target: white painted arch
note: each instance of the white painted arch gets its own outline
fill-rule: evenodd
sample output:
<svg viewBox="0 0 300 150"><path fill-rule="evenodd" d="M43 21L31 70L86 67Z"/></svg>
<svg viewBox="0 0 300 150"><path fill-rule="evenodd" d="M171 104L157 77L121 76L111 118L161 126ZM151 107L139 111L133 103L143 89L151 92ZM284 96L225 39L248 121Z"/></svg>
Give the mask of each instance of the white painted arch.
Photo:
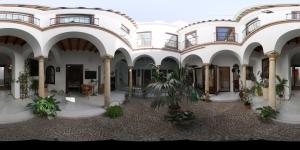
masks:
<svg viewBox="0 0 300 150"><path fill-rule="evenodd" d="M42 32L39 30L30 26L16 23L0 22L0 36L14 36L22 39L26 41L33 51L35 57L41 56L42 54L42 46L41 48L42 42Z"/></svg>

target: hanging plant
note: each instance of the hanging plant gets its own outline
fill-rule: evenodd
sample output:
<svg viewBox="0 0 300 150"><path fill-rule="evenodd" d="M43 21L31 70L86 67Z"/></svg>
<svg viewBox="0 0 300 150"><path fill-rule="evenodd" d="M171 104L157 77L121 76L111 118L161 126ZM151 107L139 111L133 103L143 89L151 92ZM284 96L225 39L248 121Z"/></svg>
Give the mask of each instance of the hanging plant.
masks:
<svg viewBox="0 0 300 150"><path fill-rule="evenodd" d="M29 96L29 76L30 78L29 69L29 61L27 60L25 61L24 72L20 72L20 74L18 78L17 82L20 83L20 98L23 99L28 98Z"/></svg>

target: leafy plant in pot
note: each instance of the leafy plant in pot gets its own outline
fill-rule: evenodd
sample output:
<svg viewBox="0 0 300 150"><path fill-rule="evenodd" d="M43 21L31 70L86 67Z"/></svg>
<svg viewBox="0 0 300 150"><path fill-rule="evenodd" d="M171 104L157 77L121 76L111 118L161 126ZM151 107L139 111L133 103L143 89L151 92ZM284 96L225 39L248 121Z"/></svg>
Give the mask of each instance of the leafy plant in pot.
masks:
<svg viewBox="0 0 300 150"><path fill-rule="evenodd" d="M251 109L252 99L252 92L251 90L246 88L242 88L240 91L239 95L240 97L240 99L244 104L247 109Z"/></svg>
<svg viewBox="0 0 300 150"><path fill-rule="evenodd" d="M29 107L34 112L32 113L42 117L47 117L49 120L55 118L57 114L57 111L61 111L58 104L60 103L54 99L53 96L50 96L46 97L39 97L33 100L33 102L28 104L27 107Z"/></svg>
<svg viewBox="0 0 300 150"><path fill-rule="evenodd" d="M158 108L162 107L166 105L168 106L168 115L164 116L166 120L176 124L176 125L190 123L194 118L194 114L189 111L185 111L181 110L180 103L184 100L194 102L200 100L200 96L195 87L193 87L189 74L189 68L185 67L178 66L178 67L175 71L170 73L164 74L162 72L156 71L152 74L153 83L150 83L147 87L147 92L154 92L155 98L151 105L152 108ZM156 70L159 68L152 63L152 68ZM165 94L161 94L164 92Z"/></svg>
<svg viewBox="0 0 300 150"><path fill-rule="evenodd" d="M271 119L271 118L274 119L276 118L279 112L273 109L273 108L269 106L266 106L258 108L255 110L259 111L259 116L262 122L263 121L267 121Z"/></svg>
<svg viewBox="0 0 300 150"><path fill-rule="evenodd" d="M276 94L281 98L283 98L285 94L285 87L289 87L287 85L288 80L287 80L283 78L280 78L278 75L276 76L278 84L277 82L276 87Z"/></svg>

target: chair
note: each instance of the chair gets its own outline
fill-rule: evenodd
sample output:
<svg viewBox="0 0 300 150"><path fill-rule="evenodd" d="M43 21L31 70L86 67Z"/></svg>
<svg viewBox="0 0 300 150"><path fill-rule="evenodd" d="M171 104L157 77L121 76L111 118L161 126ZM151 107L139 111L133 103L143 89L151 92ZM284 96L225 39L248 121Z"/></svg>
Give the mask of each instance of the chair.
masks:
<svg viewBox="0 0 300 150"><path fill-rule="evenodd" d="M82 84L81 87L81 93L86 96L88 96L92 95L93 91L92 92L93 87L90 85Z"/></svg>

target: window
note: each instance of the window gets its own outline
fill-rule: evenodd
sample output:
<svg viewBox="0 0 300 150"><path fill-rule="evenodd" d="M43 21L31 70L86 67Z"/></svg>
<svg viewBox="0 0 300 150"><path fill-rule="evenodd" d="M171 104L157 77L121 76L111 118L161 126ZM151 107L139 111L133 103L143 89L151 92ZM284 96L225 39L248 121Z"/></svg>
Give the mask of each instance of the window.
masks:
<svg viewBox="0 0 300 150"><path fill-rule="evenodd" d="M262 59L262 78L267 79L269 78L269 58L264 58L266 59Z"/></svg>
<svg viewBox="0 0 300 150"><path fill-rule="evenodd" d="M23 13L13 12L0 12L0 19L3 20L14 20L21 21L29 23L35 23L33 18L34 18L32 14Z"/></svg>
<svg viewBox="0 0 300 150"><path fill-rule="evenodd" d="M217 27L216 30L216 41L235 41L235 28L231 27Z"/></svg>
<svg viewBox="0 0 300 150"><path fill-rule="evenodd" d="M52 66L48 66L46 69L46 84L55 84L55 68Z"/></svg>
<svg viewBox="0 0 300 150"><path fill-rule="evenodd" d="M165 45L165 47L172 48L176 48L177 50L178 46L178 35L170 33L166 33L166 38L167 36L166 40L167 38Z"/></svg>
<svg viewBox="0 0 300 150"><path fill-rule="evenodd" d="M90 24L94 24L93 19L92 20L93 16L92 15L76 14L64 14L62 15L57 15L56 19L57 17L56 23L62 24L75 23Z"/></svg>
<svg viewBox="0 0 300 150"><path fill-rule="evenodd" d="M245 28L246 35L250 34L251 33L257 29L260 25L260 20L257 18L256 18L252 20L246 24L246 30Z"/></svg>
<svg viewBox="0 0 300 150"><path fill-rule="evenodd" d="M255 77L253 71L253 67L251 66L247 66L246 69L246 80L252 80L253 81Z"/></svg>
<svg viewBox="0 0 300 150"><path fill-rule="evenodd" d="M292 11L292 19L299 20L300 20L300 11Z"/></svg>
<svg viewBox="0 0 300 150"><path fill-rule="evenodd" d="M130 34L130 30L124 25L122 23L121 28L121 30L127 34Z"/></svg>
<svg viewBox="0 0 300 150"><path fill-rule="evenodd" d="M185 37L185 48L187 48L193 46L197 44L197 32L196 31L192 31L192 32L186 34Z"/></svg>
<svg viewBox="0 0 300 150"><path fill-rule="evenodd" d="M138 47L151 47L152 43L152 32L148 31L150 32L141 32L137 33L138 35L138 39L137 43Z"/></svg>

